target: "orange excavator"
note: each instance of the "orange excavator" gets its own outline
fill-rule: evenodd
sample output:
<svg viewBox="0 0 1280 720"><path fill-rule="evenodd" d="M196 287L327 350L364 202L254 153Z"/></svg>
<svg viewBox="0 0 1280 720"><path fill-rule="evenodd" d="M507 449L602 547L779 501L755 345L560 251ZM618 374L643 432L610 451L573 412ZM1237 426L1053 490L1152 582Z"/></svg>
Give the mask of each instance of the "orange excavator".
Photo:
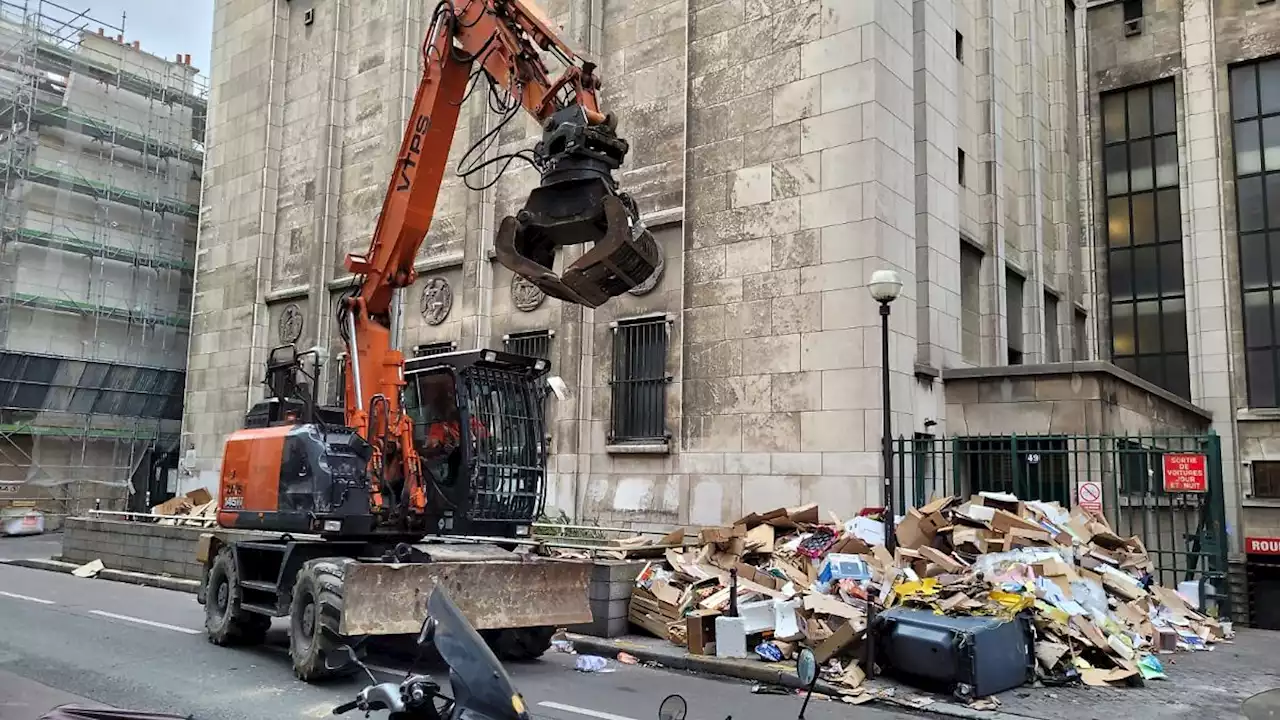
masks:
<svg viewBox="0 0 1280 720"><path fill-rule="evenodd" d="M266 372L267 397L247 413L244 427L225 440L217 519L221 529L258 531L250 535L220 531L202 535L197 554L205 569L198 599L205 606L207 638L217 645L261 643L273 617L288 617L293 670L306 682L352 671L364 639L416 632L426 615L426 600L435 585L442 585L502 657L534 658L547 649L555 626L590 622L586 565L516 552L545 505L547 452L541 402L547 393L546 361L485 349L409 359L393 346L391 326L395 293L415 283L414 261L429 230L463 101L484 82L490 106L503 120L463 156L463 178L522 160L536 167L542 178L519 213L502 221L494 243L498 261L556 299L594 308L640 284L655 272L659 251L629 195L619 191L614 176L629 150L613 116L600 110L596 68L569 49L531 0L441 0L436 6L422 50L423 75L369 250L344 261L358 281L337 311L346 351L342 368L343 406L320 406L317 391L324 352L285 346L270 351ZM502 127L523 110L538 120L544 134L533 150L479 161ZM561 246L589 246L558 275L554 269ZM543 59L546 52L566 68L554 77Z"/></svg>

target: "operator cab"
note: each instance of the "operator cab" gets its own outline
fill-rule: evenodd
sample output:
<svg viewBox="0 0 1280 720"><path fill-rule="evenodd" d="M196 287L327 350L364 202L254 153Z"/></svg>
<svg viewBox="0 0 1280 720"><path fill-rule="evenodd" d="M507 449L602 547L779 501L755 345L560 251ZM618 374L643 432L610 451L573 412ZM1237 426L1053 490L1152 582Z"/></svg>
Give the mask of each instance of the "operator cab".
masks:
<svg viewBox="0 0 1280 720"><path fill-rule="evenodd" d="M268 356L263 384L267 387L266 399L254 404L245 417L244 428L262 428L283 425L306 424L318 421L327 425L342 426L344 422L344 414L341 407L319 406L317 393L319 369L322 362L316 348L299 354L295 346L290 344L273 348ZM313 372L307 372L303 362L309 355L312 359Z"/></svg>
<svg viewBox="0 0 1280 720"><path fill-rule="evenodd" d="M415 446L422 460L423 479L428 491L429 525L435 532L510 537L528 534L530 525L542 514L545 495L547 448L543 402L548 392L546 383L547 361L494 350L471 350L406 359L403 408L413 420Z"/></svg>

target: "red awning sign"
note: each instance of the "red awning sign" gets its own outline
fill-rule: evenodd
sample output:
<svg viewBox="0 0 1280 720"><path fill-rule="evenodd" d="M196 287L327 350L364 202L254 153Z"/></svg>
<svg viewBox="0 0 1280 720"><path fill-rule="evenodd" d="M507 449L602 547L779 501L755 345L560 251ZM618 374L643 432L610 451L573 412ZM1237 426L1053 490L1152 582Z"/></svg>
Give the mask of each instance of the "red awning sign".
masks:
<svg viewBox="0 0 1280 720"><path fill-rule="evenodd" d="M1163 457L1163 488L1165 492L1182 492L1203 493L1207 492L1208 488L1206 467L1207 463L1205 455L1196 453L1165 453Z"/></svg>
<svg viewBox="0 0 1280 720"><path fill-rule="evenodd" d="M1280 538L1274 537L1245 537L1245 549L1247 554L1276 555L1280 555Z"/></svg>

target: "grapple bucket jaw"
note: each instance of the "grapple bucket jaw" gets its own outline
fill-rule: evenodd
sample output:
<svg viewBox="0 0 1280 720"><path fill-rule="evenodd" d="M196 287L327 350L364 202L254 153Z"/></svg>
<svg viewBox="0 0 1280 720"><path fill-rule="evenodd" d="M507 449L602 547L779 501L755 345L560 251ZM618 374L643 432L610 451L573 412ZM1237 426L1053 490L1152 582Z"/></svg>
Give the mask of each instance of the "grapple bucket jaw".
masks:
<svg viewBox="0 0 1280 720"><path fill-rule="evenodd" d="M544 169L540 186L532 191L524 208L503 220L494 243L498 262L535 284L549 296L593 308L644 283L658 267L660 248L640 219L634 203L624 194L618 193L611 173L621 166L628 144L616 136L612 122L589 126L580 107L570 105L549 119L543 139L534 150ZM558 248L588 243L593 245L558 275L553 269Z"/></svg>

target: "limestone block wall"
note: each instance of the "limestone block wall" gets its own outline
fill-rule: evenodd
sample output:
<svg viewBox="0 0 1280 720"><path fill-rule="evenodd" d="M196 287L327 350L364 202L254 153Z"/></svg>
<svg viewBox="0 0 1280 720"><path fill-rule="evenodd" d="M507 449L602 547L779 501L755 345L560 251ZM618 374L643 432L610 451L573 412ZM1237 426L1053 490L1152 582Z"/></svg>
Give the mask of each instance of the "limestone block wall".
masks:
<svg viewBox="0 0 1280 720"><path fill-rule="evenodd" d="M1037 3L804 0L550 0L542 6L573 44L600 63L604 101L633 147L618 179L633 194L664 252L664 269L652 287L592 311L532 295L490 259L493 233L538 179L516 162L503 177L475 176L470 189L452 174L466 147L493 131L498 137L487 158L531 146L539 130L521 116L504 127L474 99L464 106L451 165L414 286L401 294L397 324L402 347L449 340L462 349L499 346L514 332L550 331L550 368L571 388L568 399L548 402L550 510L585 519L655 525L721 523L750 511L814 501L843 514L880 502L881 368L880 316L865 284L875 269L895 268L906 284L892 308L890 346L893 433L946 432L947 407L938 370L1006 363L1005 268L1011 264L1027 276L1023 323L1027 361L1039 358L1043 292L1059 293L1060 333L1073 333L1070 147L1057 119L1069 107L1072 66L1060 58L1071 45L1066 14L1050 14ZM369 240L419 70L416 55L427 11L391 2L220 0L215 18L213 117L185 434L187 484L215 485L222 440L256 396L264 350L286 340L341 351L331 315L346 281L340 259ZM611 440L614 323L650 314L667 318L666 443L623 447ZM961 238L982 250L978 356L965 357L961 347ZM326 374L331 398L337 363Z"/></svg>

